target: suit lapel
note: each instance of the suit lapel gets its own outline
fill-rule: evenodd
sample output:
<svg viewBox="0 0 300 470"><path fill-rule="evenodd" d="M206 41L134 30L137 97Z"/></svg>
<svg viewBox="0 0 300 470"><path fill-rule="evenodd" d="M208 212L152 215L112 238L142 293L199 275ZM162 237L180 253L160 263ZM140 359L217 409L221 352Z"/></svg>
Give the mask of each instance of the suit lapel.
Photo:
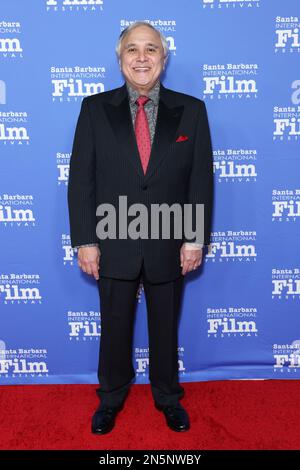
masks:
<svg viewBox="0 0 300 470"><path fill-rule="evenodd" d="M141 164L133 127L126 87L124 90L124 86L117 91L111 102L105 102L104 107L111 126L115 135L118 146L118 148L123 159L128 160L131 165L133 165L135 171L142 177L144 177L143 170Z"/></svg>
<svg viewBox="0 0 300 470"><path fill-rule="evenodd" d="M156 127L149 162L145 176L144 177L147 181L162 162L165 159L172 144L176 139L176 132L178 128L183 110L183 106L171 108L166 105L161 89L157 118Z"/></svg>
<svg viewBox="0 0 300 470"><path fill-rule="evenodd" d="M176 132L178 128L184 107L180 106L175 107L171 105L172 98L166 88L160 83L160 95L155 132L148 166L145 176L142 168L134 130L132 122L126 83L122 87L118 88L111 99L104 103L104 108L116 138L121 153L124 159L128 160L142 179L148 180L166 156L171 145L175 140Z"/></svg>

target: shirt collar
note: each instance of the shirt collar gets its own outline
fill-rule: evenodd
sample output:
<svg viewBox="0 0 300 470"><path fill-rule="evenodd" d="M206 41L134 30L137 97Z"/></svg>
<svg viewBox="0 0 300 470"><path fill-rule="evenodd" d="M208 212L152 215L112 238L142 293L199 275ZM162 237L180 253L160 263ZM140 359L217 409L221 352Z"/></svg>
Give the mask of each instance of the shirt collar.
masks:
<svg viewBox="0 0 300 470"><path fill-rule="evenodd" d="M147 96L153 101L155 105L158 105L160 88L160 81L159 79L149 92ZM135 103L135 102L139 96L139 92L135 89L126 81L126 84L128 92L130 103Z"/></svg>

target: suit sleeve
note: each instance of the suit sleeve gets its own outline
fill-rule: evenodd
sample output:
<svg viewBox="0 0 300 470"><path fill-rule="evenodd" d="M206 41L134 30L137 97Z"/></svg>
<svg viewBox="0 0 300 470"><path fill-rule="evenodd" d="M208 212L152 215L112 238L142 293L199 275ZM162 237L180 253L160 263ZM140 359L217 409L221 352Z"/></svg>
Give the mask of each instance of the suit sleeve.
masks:
<svg viewBox="0 0 300 470"><path fill-rule="evenodd" d="M196 127L196 131L194 148L193 163L190 175L188 190L188 201L191 208L192 224L194 231L196 227L196 204L204 204L204 221L203 236L200 240L195 237L189 239L185 238L184 242L199 242L209 246L212 222L213 196L213 160L212 145L209 125L206 107L205 103L201 100Z"/></svg>
<svg viewBox="0 0 300 470"><path fill-rule="evenodd" d="M91 124L88 104L86 98L83 98L82 104L75 131L70 162L68 189L68 200L71 246L73 247L98 242L96 234L96 187L95 164L95 151Z"/></svg>

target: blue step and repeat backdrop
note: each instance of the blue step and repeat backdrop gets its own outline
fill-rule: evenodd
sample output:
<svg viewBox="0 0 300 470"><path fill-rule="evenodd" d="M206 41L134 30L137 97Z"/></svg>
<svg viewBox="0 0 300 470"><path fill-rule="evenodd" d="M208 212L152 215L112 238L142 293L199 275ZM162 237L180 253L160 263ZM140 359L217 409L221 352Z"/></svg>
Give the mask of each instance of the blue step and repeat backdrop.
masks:
<svg viewBox="0 0 300 470"><path fill-rule="evenodd" d="M153 0L149 2L138 0L0 0L0 151L1 155L0 208L0 384L97 383L98 354L101 335L101 315L96 281L81 272L71 248L66 194L70 153L82 97L121 86L123 82L114 49L120 31L132 21L147 20L164 32L170 47L170 59L163 81L167 87L204 99L208 112L214 149L215 207L212 240L201 272L189 274L186 279L179 332L179 369L181 382L229 379L299 379L300 375L300 179L299 147L300 135L300 0ZM143 289L141 284L138 292L133 357L137 383L148 383L148 349L146 308Z"/></svg>

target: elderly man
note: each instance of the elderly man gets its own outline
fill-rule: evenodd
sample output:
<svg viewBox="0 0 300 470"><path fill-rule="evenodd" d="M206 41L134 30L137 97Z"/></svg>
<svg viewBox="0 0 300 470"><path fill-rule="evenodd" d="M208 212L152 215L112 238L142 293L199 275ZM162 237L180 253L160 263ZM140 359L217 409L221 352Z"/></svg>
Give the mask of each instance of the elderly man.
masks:
<svg viewBox="0 0 300 470"><path fill-rule="evenodd" d="M137 290L142 281L146 298L149 340L149 377L155 407L164 413L167 425L174 431L185 431L191 428L188 413L179 402L185 392L178 379L178 320L184 275L201 265L203 245L209 245L212 207L213 173L211 140L205 103L200 99L165 88L160 80L168 55L168 44L163 35L147 22L135 22L122 32L116 48L120 67L126 81L121 87L84 98L75 133L71 159L68 192L71 244L78 253L78 263L81 269L97 280L100 296L101 318L101 334L98 371L100 404L92 419L92 433L105 434L113 429L118 411L122 408L135 373L132 361L132 342ZM199 242L199 238L182 236L158 237L101 236L98 229L101 212L96 209L102 204L108 203L119 211L119 198L126 195L128 208L138 203L150 210L153 204L181 205L190 204L194 216L196 205L202 204L204 208L204 221L203 240Z"/></svg>

